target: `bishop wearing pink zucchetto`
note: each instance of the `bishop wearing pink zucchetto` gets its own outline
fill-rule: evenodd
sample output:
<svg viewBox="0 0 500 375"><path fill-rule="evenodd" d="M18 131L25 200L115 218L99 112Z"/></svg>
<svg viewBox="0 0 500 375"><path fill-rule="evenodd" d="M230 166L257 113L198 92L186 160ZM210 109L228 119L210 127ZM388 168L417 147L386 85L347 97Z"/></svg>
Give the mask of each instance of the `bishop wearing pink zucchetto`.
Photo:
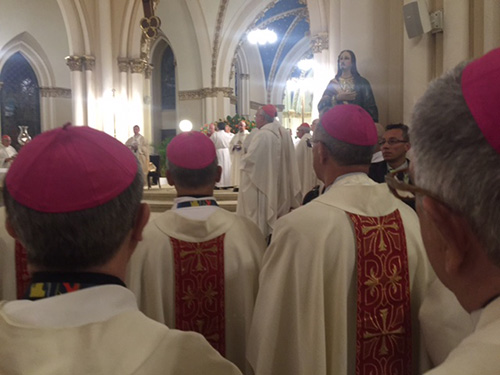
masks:
<svg viewBox="0 0 500 375"><path fill-rule="evenodd" d="M70 125L40 134L22 148L6 176L3 191L7 214L6 229L25 249L31 280L22 300L0 303L0 374L24 374L43 373L57 375L78 374L213 374L239 375L240 371L216 352L200 334L175 330L146 317L137 307L136 296L124 285L127 265L137 245L143 238L143 229L149 219L149 207L141 201L143 189L143 176L135 156L121 143L109 135L86 126L78 127Z"/></svg>
<svg viewBox="0 0 500 375"><path fill-rule="evenodd" d="M201 132L185 132L174 137L167 147L167 178L169 183L175 187L177 195L172 209L163 213L146 227L143 240L132 258L128 278L130 288L137 294L141 310L148 316L171 327L202 333L218 352L237 365L244 374L252 374L245 357L247 336L258 286L259 264L265 248L265 241L257 226L248 219L234 214L220 207L213 196L214 186L221 176L221 168L218 164L214 143Z"/></svg>
<svg viewBox="0 0 500 375"><path fill-rule="evenodd" d="M282 126L277 118L277 108L272 105L266 105L258 109L255 117L256 127L260 130L254 135L250 134L251 140L247 150L241 161L241 178L238 199L237 213L250 219L258 225L264 235L269 238L273 230L276 220L301 204L301 188L293 143L288 131Z"/></svg>

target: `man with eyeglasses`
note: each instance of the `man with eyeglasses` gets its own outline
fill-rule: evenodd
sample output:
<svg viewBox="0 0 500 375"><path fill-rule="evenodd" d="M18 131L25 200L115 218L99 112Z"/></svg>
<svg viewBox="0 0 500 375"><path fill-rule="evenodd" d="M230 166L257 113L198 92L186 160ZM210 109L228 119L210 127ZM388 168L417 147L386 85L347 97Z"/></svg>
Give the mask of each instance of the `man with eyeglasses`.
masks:
<svg viewBox="0 0 500 375"><path fill-rule="evenodd" d="M389 173L394 173L408 168L409 164L409 160L405 157L411 146L408 134L409 130L407 125L401 124L391 124L386 126L385 131L383 135L378 143L380 147L382 154L384 160L370 165L369 173L369 177L375 181L380 183L385 182L385 176ZM401 172L396 174L401 181L408 183L410 182L410 177L408 173Z"/></svg>
<svg viewBox="0 0 500 375"><path fill-rule="evenodd" d="M500 156L500 49L496 49L468 64L460 64L432 83L413 109L411 133L413 148L414 187L391 180L394 188L416 192L417 208L425 247L430 261L438 277L455 295L460 303L469 313L475 327L473 333L467 337L452 351L441 365L430 371L425 375L464 374L500 374Z"/></svg>
<svg viewBox="0 0 500 375"><path fill-rule="evenodd" d="M427 368L419 356L419 334L417 314L421 299L427 287L431 270L425 255L416 214L413 210L390 194L385 184L377 184L367 176L374 146L378 139L375 125L370 115L358 105L346 104L331 109L324 114L312 138L314 170L326 187L325 193L277 221L270 246L264 254L257 298L250 333L247 356L257 375L281 374L294 375L313 374L317 375L392 374L416 374Z"/></svg>

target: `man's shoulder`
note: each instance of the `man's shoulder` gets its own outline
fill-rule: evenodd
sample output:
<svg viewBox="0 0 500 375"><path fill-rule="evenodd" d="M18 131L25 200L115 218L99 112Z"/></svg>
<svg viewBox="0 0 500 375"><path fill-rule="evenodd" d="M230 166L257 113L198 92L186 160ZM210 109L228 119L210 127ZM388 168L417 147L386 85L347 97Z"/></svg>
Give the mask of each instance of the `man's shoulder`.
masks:
<svg viewBox="0 0 500 375"><path fill-rule="evenodd" d="M368 176L375 181L381 183L381 182L385 182L385 174L386 176L388 170L386 160L385 162L384 160L379 162L373 163L370 164Z"/></svg>

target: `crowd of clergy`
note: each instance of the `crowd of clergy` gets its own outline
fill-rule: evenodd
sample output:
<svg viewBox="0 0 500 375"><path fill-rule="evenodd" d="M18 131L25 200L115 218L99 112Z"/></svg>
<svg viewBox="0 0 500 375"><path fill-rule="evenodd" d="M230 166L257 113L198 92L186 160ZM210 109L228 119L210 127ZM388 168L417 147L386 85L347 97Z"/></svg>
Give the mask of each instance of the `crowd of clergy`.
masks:
<svg viewBox="0 0 500 375"><path fill-rule="evenodd" d="M278 119L274 105L264 105L256 112L256 128L249 133L242 122L236 135L228 136L221 122L210 137L195 131L178 134L167 146L166 178L177 194L172 208L149 220L149 206L142 201L144 181L142 138L138 125L126 146L99 130L68 125L37 136L15 155L4 180L0 238L0 300L0 322L0 374L80 374L335 375L500 374L500 84L500 48L473 61L462 63L431 83L413 109L410 127L399 123L377 128L372 114L357 104L342 102L331 81L332 108L323 107L320 120L298 126L296 144ZM214 188L239 188L236 214L220 208L214 196ZM303 198L316 186L317 196L304 205ZM412 148L411 165L406 154Z"/></svg>

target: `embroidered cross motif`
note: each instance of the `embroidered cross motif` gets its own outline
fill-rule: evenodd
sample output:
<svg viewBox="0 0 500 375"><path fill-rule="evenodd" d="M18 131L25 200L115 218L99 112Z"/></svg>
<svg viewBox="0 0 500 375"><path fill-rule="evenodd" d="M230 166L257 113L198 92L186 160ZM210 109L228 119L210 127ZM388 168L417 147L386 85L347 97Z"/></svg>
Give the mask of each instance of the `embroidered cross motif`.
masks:
<svg viewBox="0 0 500 375"><path fill-rule="evenodd" d="M390 374L407 375L411 374L411 318L408 259L404 229L399 210L382 217L366 217L347 213L353 223L356 237L357 261L356 373L358 375L383 375Z"/></svg>
<svg viewBox="0 0 500 375"><path fill-rule="evenodd" d="M175 271L175 328L183 330L200 332L212 345L216 349L223 355L225 354L225 305L224 282L224 234L211 240L198 243L182 241L174 238L170 238L173 250Z"/></svg>

